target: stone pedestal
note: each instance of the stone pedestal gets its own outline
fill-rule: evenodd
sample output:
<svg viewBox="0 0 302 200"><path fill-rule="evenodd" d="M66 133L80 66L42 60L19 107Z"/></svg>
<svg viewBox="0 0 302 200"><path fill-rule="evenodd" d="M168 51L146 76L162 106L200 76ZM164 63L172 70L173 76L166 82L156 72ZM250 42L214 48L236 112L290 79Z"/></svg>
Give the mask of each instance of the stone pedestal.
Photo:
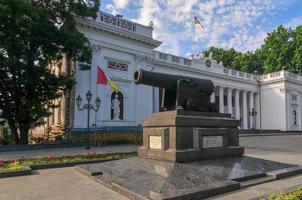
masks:
<svg viewBox="0 0 302 200"><path fill-rule="evenodd" d="M139 157L178 162L183 162L206 159L218 157L235 156L244 154L244 148L239 146L239 131L237 127L239 125L239 121L231 118L230 114L213 113L189 111L177 110L155 113L143 121L143 146L138 149Z"/></svg>

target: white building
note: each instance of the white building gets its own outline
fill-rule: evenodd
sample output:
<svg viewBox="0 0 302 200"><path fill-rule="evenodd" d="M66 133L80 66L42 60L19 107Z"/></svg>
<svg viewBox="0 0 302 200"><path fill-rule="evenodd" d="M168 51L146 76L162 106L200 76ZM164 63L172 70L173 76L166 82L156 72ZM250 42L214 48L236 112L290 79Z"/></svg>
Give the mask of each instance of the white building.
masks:
<svg viewBox="0 0 302 200"><path fill-rule="evenodd" d="M93 95L92 102L98 96L102 101L99 113L91 112L90 119L90 126L103 127L120 127L137 126L153 112L158 112L160 108L159 98L160 94L159 89L154 87L134 84L133 79L133 72L140 68L151 71L172 74L176 74L212 80L215 85L215 92L211 97L211 101L219 103L219 113L231 113L233 117L241 121L240 129L249 129L253 128L265 130L273 130L290 131L302 129L301 105L302 101L302 77L285 71L276 72L259 76L225 68L222 64L212 59L200 55L190 59L153 50L159 46L161 42L153 39L152 35L153 27L145 26L100 11L98 16L95 20L78 18L77 23L78 30L85 34L91 43L93 48L92 69L87 71L82 71L76 68L76 84L74 93L71 98L71 102L80 94L85 101L85 93L90 89ZM97 80L97 65L102 68L122 92L119 96L120 104L120 120L114 120L112 114L112 101L115 97L115 93L109 86L96 84ZM87 127L87 111L79 111L75 104L71 103L69 108L66 112L74 129ZM51 126L61 122L56 120L63 109L58 108L54 115ZM252 111L256 111L255 117L251 116ZM63 101L62 106L66 106Z"/></svg>

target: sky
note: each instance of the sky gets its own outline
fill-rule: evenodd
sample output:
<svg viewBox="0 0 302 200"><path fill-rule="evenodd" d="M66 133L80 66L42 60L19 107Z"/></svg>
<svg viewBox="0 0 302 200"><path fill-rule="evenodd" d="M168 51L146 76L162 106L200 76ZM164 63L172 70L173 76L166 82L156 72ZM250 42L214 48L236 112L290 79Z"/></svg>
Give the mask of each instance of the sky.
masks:
<svg viewBox="0 0 302 200"><path fill-rule="evenodd" d="M226 48L234 48L239 51L252 51L258 48L262 45L267 34L272 31L280 25L293 28L302 24L302 0L101 0L101 10L108 13L114 14L122 14L124 18L131 20L144 25L149 25L151 20L154 25L153 38L163 42L157 50L181 56L189 56L195 53L207 49L212 46ZM193 20L194 16L199 18L204 27L203 29L199 25L195 25L195 37L196 47L194 52L193 45Z"/></svg>

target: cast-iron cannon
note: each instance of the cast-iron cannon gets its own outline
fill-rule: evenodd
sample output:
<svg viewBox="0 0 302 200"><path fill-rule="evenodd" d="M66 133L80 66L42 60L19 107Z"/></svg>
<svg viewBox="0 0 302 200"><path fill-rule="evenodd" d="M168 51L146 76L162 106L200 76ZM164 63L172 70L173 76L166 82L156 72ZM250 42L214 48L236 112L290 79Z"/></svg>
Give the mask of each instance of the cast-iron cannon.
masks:
<svg viewBox="0 0 302 200"><path fill-rule="evenodd" d="M177 75L172 75L161 73L147 71L140 69L134 72L134 80L135 84L142 84L157 87L164 89L164 93L162 96L162 107L168 110L179 109L189 110L194 111L217 111L215 103L210 103L210 96L214 90L214 85L211 80L189 77Z"/></svg>

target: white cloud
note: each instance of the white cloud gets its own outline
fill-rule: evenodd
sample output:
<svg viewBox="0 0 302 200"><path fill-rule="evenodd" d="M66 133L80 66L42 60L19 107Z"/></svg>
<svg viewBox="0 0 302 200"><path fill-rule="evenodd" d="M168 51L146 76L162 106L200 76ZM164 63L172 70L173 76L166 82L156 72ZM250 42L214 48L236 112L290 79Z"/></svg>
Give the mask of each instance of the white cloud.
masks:
<svg viewBox="0 0 302 200"><path fill-rule="evenodd" d="M116 9L123 9L127 7L129 3L129 0L113 0L113 4Z"/></svg>
<svg viewBox="0 0 302 200"><path fill-rule="evenodd" d="M181 47L180 43L184 41L190 40L192 38L191 34L192 18L192 9L194 4L198 2L198 0L185 1L181 0L140 0L139 17L135 20L139 23L147 25L152 20L154 24L154 37L159 40L164 42L163 43L158 50L164 50L170 53L175 54L180 54Z"/></svg>
<svg viewBox="0 0 302 200"><path fill-rule="evenodd" d="M192 32L194 14L200 18L205 27L203 30L196 24L196 32L197 50L205 49L211 46L230 48L235 48L242 51L254 50L260 46L266 36L266 32L258 22L264 23L266 19L266 14L270 13L283 5L281 1L269 0L191 0L137 0L136 4L138 8L137 13L138 17L132 20L147 26L151 20L154 24L154 38L164 42L161 46L160 50L180 55L182 48L181 43L192 43ZM113 0L112 4L108 7L114 12L124 10L130 5L129 0ZM296 20L300 23L302 17ZM204 43L206 46L199 46ZM297 23L295 21L291 23ZM189 54L190 52L185 53Z"/></svg>
<svg viewBox="0 0 302 200"><path fill-rule="evenodd" d="M292 19L287 23L286 22L285 26L288 27L294 28L300 25L302 25L302 16L297 16L299 17L296 17Z"/></svg>

